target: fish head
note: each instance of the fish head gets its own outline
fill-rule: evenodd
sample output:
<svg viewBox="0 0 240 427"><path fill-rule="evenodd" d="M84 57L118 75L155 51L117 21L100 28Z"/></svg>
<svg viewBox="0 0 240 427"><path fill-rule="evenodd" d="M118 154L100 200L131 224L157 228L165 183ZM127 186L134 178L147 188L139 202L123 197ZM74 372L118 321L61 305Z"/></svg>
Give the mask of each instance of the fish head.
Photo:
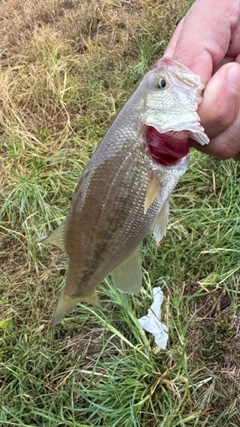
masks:
<svg viewBox="0 0 240 427"><path fill-rule="evenodd" d="M155 162L168 166L172 166L176 164L189 153L189 138L195 139L202 145L209 143L209 139L205 133L203 128L200 124L200 119L197 113L198 104L202 101L202 92L204 87L199 76L194 73L187 67L170 58L165 57L156 63L153 69L146 74L140 83L139 87L139 91L142 101L142 115L141 120L143 137L146 143L147 153Z"/></svg>
<svg viewBox="0 0 240 427"><path fill-rule="evenodd" d="M189 68L170 58L166 57L160 60L154 65L152 70L146 76L149 84L149 88L151 92L147 98L147 106L150 108L158 109L163 107L170 110L180 110L185 109L185 111L196 110L199 104L202 100L202 92L204 88L204 84L201 81L200 76L192 72Z"/></svg>

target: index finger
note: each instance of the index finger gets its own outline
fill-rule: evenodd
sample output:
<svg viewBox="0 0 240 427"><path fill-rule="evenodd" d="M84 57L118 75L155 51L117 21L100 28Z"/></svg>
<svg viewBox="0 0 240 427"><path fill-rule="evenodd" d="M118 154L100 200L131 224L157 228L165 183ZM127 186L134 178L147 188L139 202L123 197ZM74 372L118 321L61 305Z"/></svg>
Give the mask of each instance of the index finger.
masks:
<svg viewBox="0 0 240 427"><path fill-rule="evenodd" d="M200 74L202 81L206 84L212 76L213 70L228 52L232 35L236 29L239 21L240 7L240 1L216 0L197 0L190 9L184 19L180 22L166 51L166 55L170 56L187 66L195 73Z"/></svg>

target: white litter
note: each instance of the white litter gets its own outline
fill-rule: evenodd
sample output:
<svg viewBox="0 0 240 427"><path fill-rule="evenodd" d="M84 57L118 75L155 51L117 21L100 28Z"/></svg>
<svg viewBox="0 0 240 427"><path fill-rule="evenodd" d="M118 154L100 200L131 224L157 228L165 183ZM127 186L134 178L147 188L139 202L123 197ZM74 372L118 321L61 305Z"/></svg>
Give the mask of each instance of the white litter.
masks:
<svg viewBox="0 0 240 427"><path fill-rule="evenodd" d="M160 322L161 314L161 306L164 299L163 293L160 287L154 287L153 290L153 302L151 306L148 310L147 315L139 319L138 320L143 328L148 332L152 333L155 338L155 343L163 349L165 350L167 345L168 337L168 330L167 326Z"/></svg>

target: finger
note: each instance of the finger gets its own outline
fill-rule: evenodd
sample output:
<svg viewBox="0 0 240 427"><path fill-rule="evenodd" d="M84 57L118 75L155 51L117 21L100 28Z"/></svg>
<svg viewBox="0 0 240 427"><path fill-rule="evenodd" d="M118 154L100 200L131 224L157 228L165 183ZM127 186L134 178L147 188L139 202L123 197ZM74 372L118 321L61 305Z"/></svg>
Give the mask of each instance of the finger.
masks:
<svg viewBox="0 0 240 427"><path fill-rule="evenodd" d="M173 43L175 46L173 58L186 65L194 72L200 74L202 81L206 84L212 76L213 69L225 56L228 51L230 42L233 34L237 27L237 23L239 18L239 7L238 2L230 2L223 0L197 0L193 5L186 15L183 27Z"/></svg>
<svg viewBox="0 0 240 427"><path fill-rule="evenodd" d="M213 72L214 75L217 71L218 70L224 65L227 63L231 62L235 62L235 58L234 57L230 57L226 56L227 57L224 57L214 69Z"/></svg>
<svg viewBox="0 0 240 427"><path fill-rule="evenodd" d="M171 39L164 54L164 56L166 56L173 57L176 46L177 43L183 27L185 19L185 16L180 22L175 30Z"/></svg>
<svg viewBox="0 0 240 427"><path fill-rule="evenodd" d="M240 152L235 156L232 158L236 161L240 161Z"/></svg>
<svg viewBox="0 0 240 427"><path fill-rule="evenodd" d="M191 143L192 146L206 153L222 159L230 158L238 155L240 151L240 65L235 63L226 64L220 69L219 69L209 82L205 90L203 103L200 105L198 111L203 126L211 141L207 146L200 147L199 144Z"/></svg>
<svg viewBox="0 0 240 427"><path fill-rule="evenodd" d="M235 59L235 63L236 62L240 64L240 54L238 54Z"/></svg>
<svg viewBox="0 0 240 427"><path fill-rule="evenodd" d="M240 65L233 63L227 63L216 72L207 85L205 89L203 101L200 105L198 111L203 126L210 139L215 137L230 126L238 113L240 96Z"/></svg>
<svg viewBox="0 0 240 427"><path fill-rule="evenodd" d="M218 69L219 69L224 65L230 62L235 62L239 64L240 64L240 54L237 54L239 55L233 57L231 56L227 56L222 59L218 65L214 68L213 73L214 75Z"/></svg>

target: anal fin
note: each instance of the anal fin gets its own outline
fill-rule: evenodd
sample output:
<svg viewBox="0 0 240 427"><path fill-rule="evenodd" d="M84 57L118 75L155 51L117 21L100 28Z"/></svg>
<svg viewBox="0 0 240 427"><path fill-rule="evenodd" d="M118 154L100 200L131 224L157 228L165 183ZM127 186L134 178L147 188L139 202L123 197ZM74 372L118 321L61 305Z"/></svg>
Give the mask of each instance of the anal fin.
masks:
<svg viewBox="0 0 240 427"><path fill-rule="evenodd" d="M124 293L128 294L132 294L138 292L142 285L142 272L140 258L138 248L132 255L114 269L111 273L112 280L115 287Z"/></svg>
<svg viewBox="0 0 240 427"><path fill-rule="evenodd" d="M169 199L167 199L167 200L160 211L154 223L153 230L153 234L157 244L160 242L164 235L165 235L168 222L169 214Z"/></svg>
<svg viewBox="0 0 240 427"><path fill-rule="evenodd" d="M66 221L64 221L61 225L54 230L49 236L44 236L37 239L37 243L41 243L45 245L51 244L56 246L64 250L65 252L65 233Z"/></svg>

